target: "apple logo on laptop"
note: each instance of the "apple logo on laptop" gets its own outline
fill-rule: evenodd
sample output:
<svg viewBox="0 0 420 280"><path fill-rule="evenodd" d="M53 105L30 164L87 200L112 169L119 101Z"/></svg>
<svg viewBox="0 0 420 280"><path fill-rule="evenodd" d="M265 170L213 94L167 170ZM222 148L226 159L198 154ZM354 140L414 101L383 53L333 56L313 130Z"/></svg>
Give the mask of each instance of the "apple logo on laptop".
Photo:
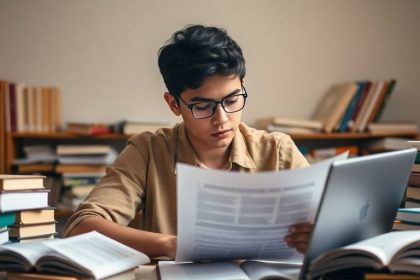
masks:
<svg viewBox="0 0 420 280"><path fill-rule="evenodd" d="M360 208L359 217L359 221L360 221L364 220L367 216L369 206L370 208L369 200L369 198L364 205Z"/></svg>

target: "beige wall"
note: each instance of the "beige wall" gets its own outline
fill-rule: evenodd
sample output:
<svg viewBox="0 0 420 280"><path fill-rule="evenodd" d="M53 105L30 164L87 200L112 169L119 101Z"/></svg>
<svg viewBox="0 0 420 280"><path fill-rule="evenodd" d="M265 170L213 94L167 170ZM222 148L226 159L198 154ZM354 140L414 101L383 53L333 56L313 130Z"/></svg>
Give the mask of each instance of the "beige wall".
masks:
<svg viewBox="0 0 420 280"><path fill-rule="evenodd" d="M157 50L173 32L189 23L213 24L226 28L243 48L247 63L246 85L250 95L249 102L244 113L244 120L250 123L256 118L268 115L276 115L306 118L310 116L326 88L333 82L360 79L398 79L396 91L383 118L389 120L407 119L420 120L420 35L420 0L310 0L306 1L264 0L245 1L239 0L174 0L124 0L120 1L86 0L63 1L51 0L0 0L0 78L38 85L60 85L63 91L63 121L93 121L114 122L121 119L158 120L176 121L164 104L162 93L165 89L157 67Z"/></svg>

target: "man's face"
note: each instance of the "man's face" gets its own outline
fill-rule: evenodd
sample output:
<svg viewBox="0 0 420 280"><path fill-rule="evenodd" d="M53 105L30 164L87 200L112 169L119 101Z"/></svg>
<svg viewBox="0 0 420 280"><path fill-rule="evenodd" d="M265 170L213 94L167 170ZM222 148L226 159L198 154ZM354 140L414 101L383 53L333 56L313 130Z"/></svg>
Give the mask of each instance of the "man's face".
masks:
<svg viewBox="0 0 420 280"><path fill-rule="evenodd" d="M203 119L198 119L194 118L189 108L180 100L178 108L181 115L182 115L189 138L191 142L196 149L203 149L226 148L230 145L241 120L241 111L230 113L226 113L220 104L217 105L215 113L211 117ZM242 94L242 84L238 76L227 76L214 75L205 79L203 85L196 89L188 89L181 93L181 98L188 104L193 104L202 101L219 101L228 96L234 94Z"/></svg>

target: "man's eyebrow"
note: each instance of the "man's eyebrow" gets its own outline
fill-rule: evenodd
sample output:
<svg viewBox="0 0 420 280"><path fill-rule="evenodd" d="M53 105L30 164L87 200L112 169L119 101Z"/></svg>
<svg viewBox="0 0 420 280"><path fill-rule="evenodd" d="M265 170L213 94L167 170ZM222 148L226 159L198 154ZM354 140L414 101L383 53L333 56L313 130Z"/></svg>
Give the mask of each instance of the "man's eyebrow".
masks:
<svg viewBox="0 0 420 280"><path fill-rule="evenodd" d="M197 97L193 97L190 101L195 102L212 101L214 101L214 99L207 98L198 96ZM222 98L226 98L236 94L242 90L240 89L235 89L235 90L228 94L224 97Z"/></svg>

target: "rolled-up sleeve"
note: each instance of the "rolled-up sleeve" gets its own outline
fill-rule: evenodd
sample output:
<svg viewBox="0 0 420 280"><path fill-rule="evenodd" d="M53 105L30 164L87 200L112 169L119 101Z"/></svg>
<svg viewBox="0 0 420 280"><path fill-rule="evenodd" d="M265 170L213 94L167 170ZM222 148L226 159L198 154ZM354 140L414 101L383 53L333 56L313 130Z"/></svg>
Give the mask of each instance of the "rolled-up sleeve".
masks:
<svg viewBox="0 0 420 280"><path fill-rule="evenodd" d="M305 167L309 166L309 163L299 150L289 135L285 135L279 146L279 166L281 166L281 169L293 169Z"/></svg>
<svg viewBox="0 0 420 280"><path fill-rule="evenodd" d="M148 155L144 150L139 149L139 145L134 145L130 139L127 145L118 157L112 166L108 167L105 175L92 191L83 203L81 203L74 214L67 221L63 235L67 236L76 225L86 218L94 216L101 217L107 220L123 225L127 225L135 216L138 211L144 207L144 196L146 183Z"/></svg>

